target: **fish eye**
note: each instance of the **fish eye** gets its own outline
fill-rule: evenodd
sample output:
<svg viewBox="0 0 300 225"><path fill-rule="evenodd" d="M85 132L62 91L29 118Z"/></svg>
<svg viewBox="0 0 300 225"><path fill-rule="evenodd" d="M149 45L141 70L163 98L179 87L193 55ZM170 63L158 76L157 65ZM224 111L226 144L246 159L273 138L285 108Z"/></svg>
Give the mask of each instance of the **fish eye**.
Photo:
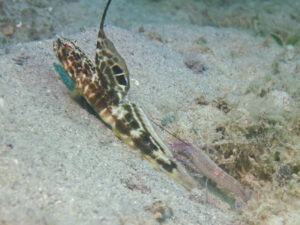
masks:
<svg viewBox="0 0 300 225"><path fill-rule="evenodd" d="M64 47L67 48L71 47L71 45L67 43L66 44L65 42Z"/></svg>

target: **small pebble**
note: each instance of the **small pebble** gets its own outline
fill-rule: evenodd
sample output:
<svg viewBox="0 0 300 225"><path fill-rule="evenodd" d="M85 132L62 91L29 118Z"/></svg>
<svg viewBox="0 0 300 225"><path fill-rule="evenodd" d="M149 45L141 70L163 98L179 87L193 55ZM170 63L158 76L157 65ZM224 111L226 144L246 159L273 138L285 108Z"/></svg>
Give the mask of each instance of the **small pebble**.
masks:
<svg viewBox="0 0 300 225"><path fill-rule="evenodd" d="M150 39L151 40L156 40L162 42L163 42L161 35L155 32L150 32L149 31L148 36Z"/></svg>
<svg viewBox="0 0 300 225"><path fill-rule="evenodd" d="M186 66L194 72L197 73L201 73L207 70L206 66L199 61L198 60L194 60L190 59L192 60L185 60L184 62Z"/></svg>
<svg viewBox="0 0 300 225"><path fill-rule="evenodd" d="M134 79L132 79L137 87L138 86L140 85L140 84L138 80Z"/></svg>
<svg viewBox="0 0 300 225"><path fill-rule="evenodd" d="M141 33L145 31L144 27L142 26L140 26L138 30L139 33Z"/></svg>
<svg viewBox="0 0 300 225"><path fill-rule="evenodd" d="M20 28L24 25L23 24L21 20L17 25L16 23L16 28Z"/></svg>
<svg viewBox="0 0 300 225"><path fill-rule="evenodd" d="M200 58L198 54L194 52L193 52L185 56L184 60L183 60L185 65L195 73L201 73L207 70L207 66L203 63L202 63Z"/></svg>
<svg viewBox="0 0 300 225"><path fill-rule="evenodd" d="M7 25L2 28L2 32L3 30L4 35L9 36L13 35L14 31L14 26L10 24Z"/></svg>

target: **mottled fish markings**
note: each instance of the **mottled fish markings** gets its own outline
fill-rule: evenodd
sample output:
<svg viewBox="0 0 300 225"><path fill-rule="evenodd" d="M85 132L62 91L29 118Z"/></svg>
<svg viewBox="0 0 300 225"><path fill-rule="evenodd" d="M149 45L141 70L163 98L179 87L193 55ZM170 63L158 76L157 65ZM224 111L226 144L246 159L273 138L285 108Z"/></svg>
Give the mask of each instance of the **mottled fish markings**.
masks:
<svg viewBox="0 0 300 225"><path fill-rule="evenodd" d="M189 190L197 186L197 183L186 173L184 168L177 162L173 160L172 153L155 132L150 122L140 107L133 103L122 101L130 87L129 74L125 61L117 51L112 42L106 37L103 27L106 14L111 1L112 0L108 0L102 16L98 36L96 47L95 64L91 61L83 51L78 47L74 41L64 38L57 38L54 44L54 49L59 60L63 68L74 82L75 84L74 92L83 97L104 122L113 130L114 134L131 147L139 150L143 158L150 162L153 167L166 173L182 185Z"/></svg>

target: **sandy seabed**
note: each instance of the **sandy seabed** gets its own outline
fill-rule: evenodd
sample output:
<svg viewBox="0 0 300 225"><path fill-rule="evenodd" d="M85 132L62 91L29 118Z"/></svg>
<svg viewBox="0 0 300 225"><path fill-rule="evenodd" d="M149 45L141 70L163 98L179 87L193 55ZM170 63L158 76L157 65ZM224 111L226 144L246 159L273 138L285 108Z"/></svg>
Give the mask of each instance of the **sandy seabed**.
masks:
<svg viewBox="0 0 300 225"><path fill-rule="evenodd" d="M152 209L159 200L170 217L165 219L164 224L246 224L246 219L226 207L226 203L206 202L202 189L196 193L190 193L170 178L155 170L136 153L120 141L95 117L73 101L68 90L57 77L52 64L57 61L52 49L52 40L13 45L0 58L0 224L156 224L160 213ZM271 72L274 61L284 50L273 41L251 35L245 32L229 28L196 27L191 25L183 27L174 25L156 26L144 26L144 33L137 34L115 27L106 27L106 32L126 61L130 74L131 86L128 96L129 101L139 104L151 118L158 121L174 117L176 121L169 125L169 130L196 144L216 137L210 135L226 116L224 108L209 103L225 94L233 99L246 93L251 82ZM81 47L93 58L97 29L95 28L73 36ZM265 219L265 224L298 224L296 214L285 214L275 213L271 211ZM277 93L270 92L271 101L279 107L292 107L293 98L289 94L281 92ZM286 60L288 65L281 65L291 73L299 73L299 59L294 57ZM158 128L158 133L168 144L172 142L172 138ZM199 103L199 99L204 97L206 102ZM245 115L251 112L240 110ZM197 129L198 138L196 134L192 129ZM281 101L285 97L288 101Z"/></svg>

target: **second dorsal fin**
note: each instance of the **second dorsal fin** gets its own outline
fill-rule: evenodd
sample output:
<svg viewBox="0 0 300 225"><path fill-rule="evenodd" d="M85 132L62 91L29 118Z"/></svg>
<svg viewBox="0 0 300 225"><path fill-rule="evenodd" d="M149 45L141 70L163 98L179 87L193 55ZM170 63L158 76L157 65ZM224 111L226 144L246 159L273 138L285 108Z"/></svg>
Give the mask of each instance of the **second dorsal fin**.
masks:
<svg viewBox="0 0 300 225"><path fill-rule="evenodd" d="M108 0L107 2L101 18L100 26L98 35L100 38L100 35L104 35L103 36L102 38L106 37L105 36L103 28L104 27L104 23L108 9L111 2L111 0Z"/></svg>
<svg viewBox="0 0 300 225"><path fill-rule="evenodd" d="M129 73L125 61L116 49L113 43L106 36L103 29L105 19L111 0L108 0L102 15L102 19L101 19L97 42L96 47L96 52L95 59L96 71L102 86L105 89L111 91L111 98L117 98L116 102L120 102L127 92L130 86L129 81Z"/></svg>

